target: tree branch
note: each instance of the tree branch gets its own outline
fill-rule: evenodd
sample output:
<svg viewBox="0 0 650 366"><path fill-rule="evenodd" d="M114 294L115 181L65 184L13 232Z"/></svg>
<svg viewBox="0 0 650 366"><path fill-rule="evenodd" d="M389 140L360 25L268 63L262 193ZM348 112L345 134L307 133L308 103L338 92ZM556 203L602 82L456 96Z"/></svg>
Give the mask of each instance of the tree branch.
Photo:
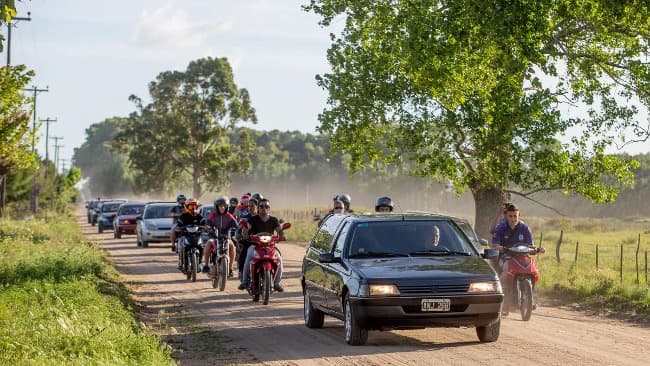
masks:
<svg viewBox="0 0 650 366"><path fill-rule="evenodd" d="M551 210L555 212L561 216L565 216L566 217L567 215L552 207L542 203L530 197L529 196L530 193L527 194L516 191L508 190L504 191L508 193L517 195L536 203L541 206ZM532 193L544 190L545 189L542 189L538 190L532 191ZM549 190L551 189L546 189Z"/></svg>

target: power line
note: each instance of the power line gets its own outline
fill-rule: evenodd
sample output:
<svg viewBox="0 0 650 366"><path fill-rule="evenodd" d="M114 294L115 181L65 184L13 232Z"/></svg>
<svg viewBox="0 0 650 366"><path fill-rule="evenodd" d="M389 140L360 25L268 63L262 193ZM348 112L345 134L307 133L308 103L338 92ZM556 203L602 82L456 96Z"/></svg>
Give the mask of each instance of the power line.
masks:
<svg viewBox="0 0 650 366"><path fill-rule="evenodd" d="M57 119L52 119L48 117L44 120L41 119L40 121L46 123L46 144L45 159L46 163L49 159L49 151L48 147L49 139L49 124L55 122L57 122Z"/></svg>

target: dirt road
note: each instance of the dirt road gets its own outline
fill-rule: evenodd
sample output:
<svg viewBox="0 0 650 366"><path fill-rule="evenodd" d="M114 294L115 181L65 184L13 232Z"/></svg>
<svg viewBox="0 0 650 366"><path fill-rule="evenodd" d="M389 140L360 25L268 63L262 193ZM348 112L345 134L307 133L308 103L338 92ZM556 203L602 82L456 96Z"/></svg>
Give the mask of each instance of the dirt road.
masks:
<svg viewBox="0 0 650 366"><path fill-rule="evenodd" d="M541 305L529 322L522 322L518 316L503 318L499 342L480 344L473 329L435 329L384 332L371 331L367 346L353 347L343 343L343 322L326 317L325 329L307 329L303 323L303 303L299 280L301 259L305 251L304 243L281 243L285 266L284 293L274 293L268 306L252 302L245 292L236 290L237 281L228 282L225 292L221 293L212 288L204 274L194 283L188 282L176 268L176 255L171 252L168 244L150 244L150 248L137 248L134 236L128 235L119 240L113 239L112 232L97 235L97 229L86 223L85 211L77 215L80 226L90 239L106 250L140 307L140 317L153 331L158 333L174 347L174 357L183 365L229 364L234 363L276 365L527 365L650 365L650 330L648 326L588 315L572 310Z"/></svg>

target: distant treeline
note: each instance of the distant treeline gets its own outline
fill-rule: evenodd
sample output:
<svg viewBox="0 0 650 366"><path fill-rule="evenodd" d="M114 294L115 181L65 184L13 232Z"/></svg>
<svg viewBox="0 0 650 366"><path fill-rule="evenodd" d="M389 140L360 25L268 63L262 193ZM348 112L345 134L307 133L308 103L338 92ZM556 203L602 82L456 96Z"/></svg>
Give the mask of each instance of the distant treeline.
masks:
<svg viewBox="0 0 650 366"><path fill-rule="evenodd" d="M439 182L406 176L400 168L389 169L379 172L368 171L350 176L347 156L331 152L327 136L291 131L263 131L246 128L237 128L231 132L231 142L245 129L254 143L254 152L251 156L252 168L247 174L234 174L232 185L224 192L211 192L204 194L204 200L211 200L212 194L223 193L238 196L247 191L257 191L271 192L280 205L320 206L329 204L329 196L338 192L350 192L356 207L372 207L373 198L383 194L392 195L404 209L433 210L471 217L473 213L473 202L467 193L461 197L456 197L450 188ZM128 123L128 118L114 117L92 125L86 131L87 139L74 153L74 164L81 168L84 177L89 179L84 191L87 197L100 196L136 195L142 193L135 184L134 175L129 166L127 156L112 148L114 136ZM622 188L618 199L612 204L594 204L578 197L566 196L559 192L538 193L533 198L570 216L650 216L650 153L633 156L640 164L633 187ZM558 214L523 198L512 197L524 207L528 216L545 216ZM171 198L181 189L191 192L189 187L177 187L173 190L156 192L159 197ZM138 146L133 148L147 148L147 146Z"/></svg>

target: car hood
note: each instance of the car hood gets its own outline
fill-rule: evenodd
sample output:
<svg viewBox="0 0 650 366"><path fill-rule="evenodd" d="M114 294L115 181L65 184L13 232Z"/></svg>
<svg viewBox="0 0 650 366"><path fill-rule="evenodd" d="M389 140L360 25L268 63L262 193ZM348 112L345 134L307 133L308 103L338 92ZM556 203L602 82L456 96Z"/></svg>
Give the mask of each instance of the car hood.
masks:
<svg viewBox="0 0 650 366"><path fill-rule="evenodd" d="M154 219L144 219L144 222L148 224L153 224L157 226L171 226L172 224L172 218L156 218Z"/></svg>
<svg viewBox="0 0 650 366"><path fill-rule="evenodd" d="M370 280L377 280L388 279L399 282L401 280L410 282L429 281L433 278L443 281L448 280L457 280L496 279L496 274L482 258L477 256L447 256L445 257L373 258L353 259L349 261L358 272L364 277Z"/></svg>

